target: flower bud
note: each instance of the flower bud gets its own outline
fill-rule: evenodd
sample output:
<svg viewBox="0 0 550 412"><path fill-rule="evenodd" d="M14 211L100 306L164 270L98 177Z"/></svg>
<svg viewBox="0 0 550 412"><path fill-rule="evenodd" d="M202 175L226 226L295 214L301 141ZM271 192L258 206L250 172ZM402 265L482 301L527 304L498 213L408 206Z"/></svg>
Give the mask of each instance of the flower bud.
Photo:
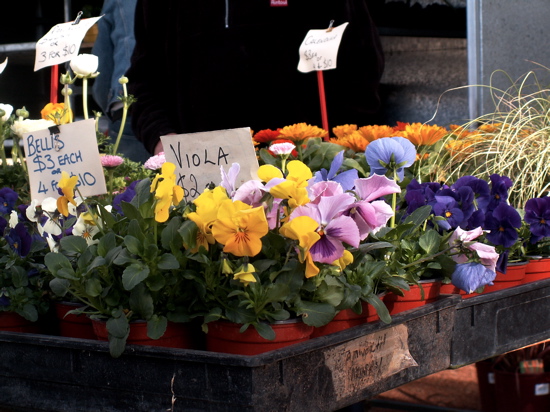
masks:
<svg viewBox="0 0 550 412"><path fill-rule="evenodd" d="M0 112L0 117L3 122L7 121L11 115L13 111L13 107L11 105L7 104L0 104L0 109L2 112L1 114Z"/></svg>
<svg viewBox="0 0 550 412"><path fill-rule="evenodd" d="M29 113L24 106L23 108L19 109L16 110L16 116L24 118L28 118L29 117Z"/></svg>
<svg viewBox="0 0 550 412"><path fill-rule="evenodd" d="M125 84L127 84L129 80L128 79L126 76L122 76L118 81L120 85Z"/></svg>
<svg viewBox="0 0 550 412"><path fill-rule="evenodd" d="M94 55L90 54L81 54L74 58L70 62L70 66L73 71L77 77L82 78L87 77L92 77L97 72L98 66L98 57Z"/></svg>

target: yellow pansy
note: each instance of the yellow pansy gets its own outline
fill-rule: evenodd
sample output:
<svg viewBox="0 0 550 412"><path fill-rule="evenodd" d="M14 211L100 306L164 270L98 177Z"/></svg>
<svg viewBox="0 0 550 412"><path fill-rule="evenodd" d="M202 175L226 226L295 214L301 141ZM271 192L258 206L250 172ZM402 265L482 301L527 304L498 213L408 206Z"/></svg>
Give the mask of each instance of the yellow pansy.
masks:
<svg viewBox="0 0 550 412"><path fill-rule="evenodd" d="M212 226L212 233L216 241L224 245L223 251L238 256L255 256L261 251L262 245L261 238L267 234L268 230L268 224L263 206L254 208L240 201L233 201L229 199L222 203L218 212L217 219Z"/></svg>
<svg viewBox="0 0 550 412"><path fill-rule="evenodd" d="M155 192L156 203L155 204L155 220L158 222L165 222L169 216L170 206L179 204L183 198L183 189L175 183L176 179L175 173L175 164L166 161L162 166L161 173L156 175L151 186L151 192Z"/></svg>
<svg viewBox="0 0 550 412"><path fill-rule="evenodd" d="M319 225L315 220L308 216L299 216L286 223L281 227L280 232L283 236L293 239L298 240L299 244L299 261L306 264L305 275L307 278L315 276L319 273L319 269L314 263L310 253L311 248L321 237L317 232Z"/></svg>
<svg viewBox="0 0 550 412"><path fill-rule="evenodd" d="M335 266L337 266L342 270L354 261L353 256L350 251L346 250L344 250L343 255L332 263Z"/></svg>
<svg viewBox="0 0 550 412"><path fill-rule="evenodd" d="M234 275L234 279L239 281L244 284L245 288L250 283L255 283L256 279L253 273L257 271L256 270L253 265L249 263L244 263L239 270Z"/></svg>
<svg viewBox="0 0 550 412"><path fill-rule="evenodd" d="M71 176L66 172L62 170L62 176L57 186L62 190L63 195L57 199L57 208L66 218L68 215L68 202L76 206L76 203L74 199L74 190L78 182L78 176Z"/></svg>
<svg viewBox="0 0 550 412"><path fill-rule="evenodd" d="M191 251L196 252L201 245L208 250L208 245L216 243L212 233L212 225L216 219L221 202L229 199L226 190L223 188L218 186L212 190L208 190L203 193L192 202L196 205L196 212L192 212L186 215L186 217L193 221L198 226L199 232L197 236L197 242L196 247Z"/></svg>
<svg viewBox="0 0 550 412"><path fill-rule="evenodd" d="M282 171L276 167L272 165L263 165L261 166L260 166L257 172L259 179L264 182L269 182L271 179L276 178L282 178L284 177Z"/></svg>

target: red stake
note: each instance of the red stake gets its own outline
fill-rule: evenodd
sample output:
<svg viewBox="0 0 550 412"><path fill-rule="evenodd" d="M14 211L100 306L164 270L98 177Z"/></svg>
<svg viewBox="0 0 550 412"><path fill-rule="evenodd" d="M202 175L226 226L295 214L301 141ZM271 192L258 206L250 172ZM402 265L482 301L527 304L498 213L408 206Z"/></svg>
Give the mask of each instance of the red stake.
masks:
<svg viewBox="0 0 550 412"><path fill-rule="evenodd" d="M51 67L51 76L50 97L50 102L54 104L58 102L58 86L59 78L58 69L58 65L54 65L52 66Z"/></svg>
<svg viewBox="0 0 550 412"><path fill-rule="evenodd" d="M329 129L327 112L325 91L324 82L323 72L319 70L317 73L318 84L320 101L322 121L323 130L324 129L328 132L324 140L327 141L329 140L329 134L328 136Z"/></svg>

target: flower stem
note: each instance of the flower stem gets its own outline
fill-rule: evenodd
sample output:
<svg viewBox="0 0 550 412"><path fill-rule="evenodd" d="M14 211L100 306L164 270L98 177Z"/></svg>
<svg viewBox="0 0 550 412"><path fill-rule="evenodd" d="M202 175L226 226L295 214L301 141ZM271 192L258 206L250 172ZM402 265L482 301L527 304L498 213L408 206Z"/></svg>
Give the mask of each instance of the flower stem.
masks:
<svg viewBox="0 0 550 412"><path fill-rule="evenodd" d="M128 97L127 88L125 83L122 84L124 97L123 98L123 109L121 122L116 141L114 146L113 147L113 155L116 155L125 126L127 119L127 115L129 106L128 101Z"/></svg>
<svg viewBox="0 0 550 412"><path fill-rule="evenodd" d="M83 109L84 119L87 120L88 118L88 113L87 96L88 90L87 92L88 86L88 80L85 76L83 79L82 91L83 101Z"/></svg>

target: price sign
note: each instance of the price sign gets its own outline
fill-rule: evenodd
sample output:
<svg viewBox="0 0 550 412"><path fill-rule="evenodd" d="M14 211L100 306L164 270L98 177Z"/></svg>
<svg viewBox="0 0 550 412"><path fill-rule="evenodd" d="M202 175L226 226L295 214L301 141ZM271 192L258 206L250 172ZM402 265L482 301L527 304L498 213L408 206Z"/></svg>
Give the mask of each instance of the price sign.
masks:
<svg viewBox="0 0 550 412"><path fill-rule="evenodd" d="M36 199L40 202L47 197L59 197L57 184L61 177L61 172L65 171L71 176L78 175L78 188L83 196L91 196L106 193L106 184L98 150L95 129L95 119L89 119L25 134L23 140L31 190L31 199Z"/></svg>
<svg viewBox="0 0 550 412"><path fill-rule="evenodd" d="M345 23L329 30L325 29L319 30L310 30L307 34L299 49L299 54L300 58L298 66L298 70L305 73L313 71L322 71L336 68L338 48L339 48L344 31L349 23Z"/></svg>
<svg viewBox="0 0 550 412"><path fill-rule="evenodd" d="M83 39L86 32L103 16L85 19L81 19L77 25L72 22L59 24L51 28L49 32L38 41L36 45L36 51L34 72L42 68L59 64L69 61L77 56Z"/></svg>
<svg viewBox="0 0 550 412"><path fill-rule="evenodd" d="M212 182L216 185L220 185L221 179L220 166L226 170L234 163L239 163L240 169L239 179L236 183L237 187L246 181L257 178L258 163L251 137L251 132L249 128L240 128L206 132L165 136L160 137L164 148L166 160L176 165L177 184L183 187L186 200L192 200L202 193L207 186Z"/></svg>

